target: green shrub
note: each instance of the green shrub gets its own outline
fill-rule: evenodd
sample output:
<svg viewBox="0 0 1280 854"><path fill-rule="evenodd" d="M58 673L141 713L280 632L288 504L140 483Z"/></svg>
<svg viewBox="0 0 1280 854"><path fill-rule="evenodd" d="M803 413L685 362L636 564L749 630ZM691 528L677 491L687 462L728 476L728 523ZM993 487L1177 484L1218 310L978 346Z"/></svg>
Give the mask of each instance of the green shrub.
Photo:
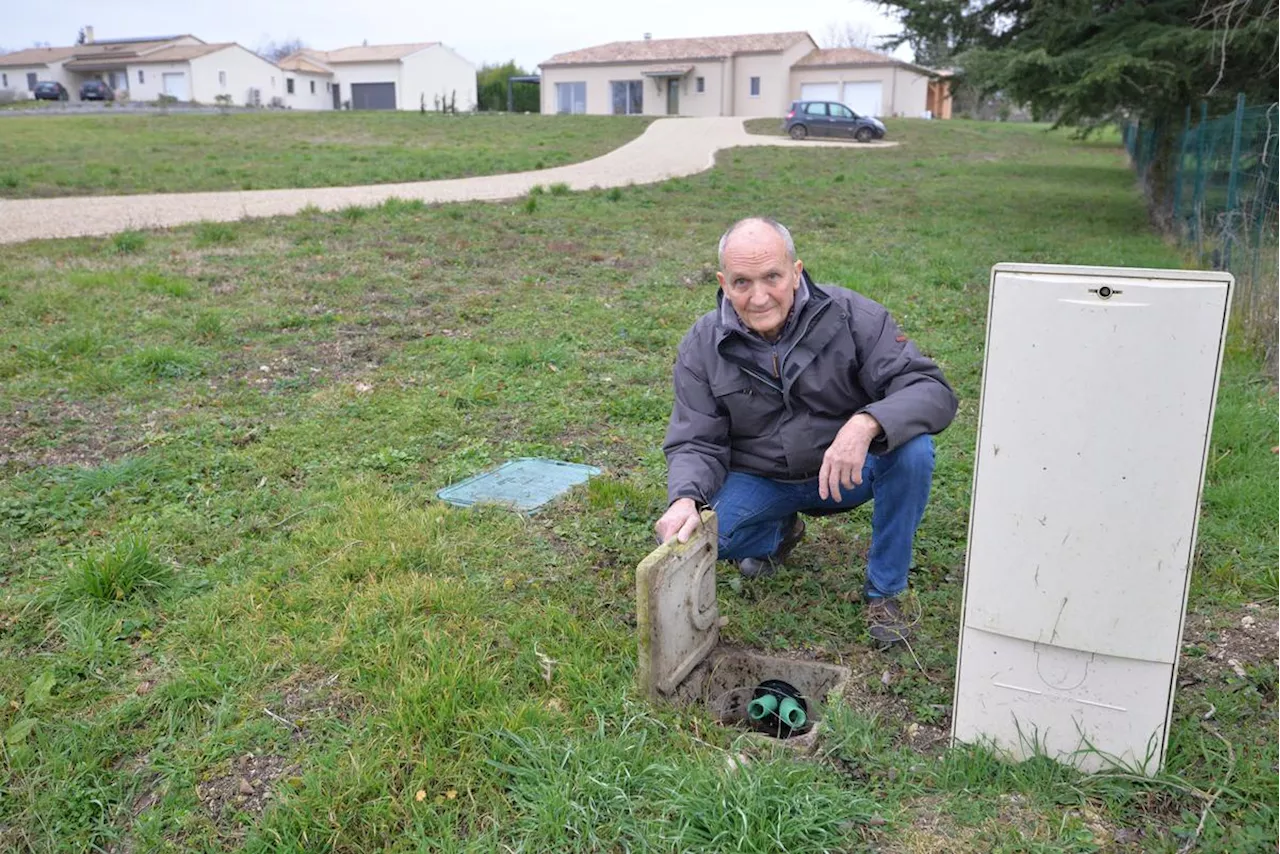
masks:
<svg viewBox="0 0 1280 854"><path fill-rule="evenodd" d="M172 572L152 554L149 542L141 537L129 537L105 550L83 556L72 564L67 581L68 592L77 597L109 602L121 601L132 597L150 594L165 586L171 579Z"/></svg>
<svg viewBox="0 0 1280 854"><path fill-rule="evenodd" d="M228 245L235 242L238 236L236 229L231 223L203 221L197 225L195 235L195 245L199 247L222 245Z"/></svg>
<svg viewBox="0 0 1280 854"><path fill-rule="evenodd" d="M622 198L622 190L618 187L613 187L606 192L606 199L611 202L619 202Z"/></svg>
<svg viewBox="0 0 1280 854"><path fill-rule="evenodd" d="M536 212L538 205L538 200L537 195L532 195L527 196L523 204L523 208L526 213L532 214Z"/></svg>
<svg viewBox="0 0 1280 854"><path fill-rule="evenodd" d="M112 240L112 247L117 254L130 254L139 252L144 248L146 241L145 237L142 233L135 230L129 230L115 234Z"/></svg>
<svg viewBox="0 0 1280 854"><path fill-rule="evenodd" d="M164 345L159 345L138 350L131 358L131 363L136 372L147 378L158 379L171 379L191 376L199 373L199 361L195 355L187 351Z"/></svg>
<svg viewBox="0 0 1280 854"><path fill-rule="evenodd" d="M555 196L561 196L566 195L570 192L570 188L567 183L561 182L550 184L550 193Z"/></svg>

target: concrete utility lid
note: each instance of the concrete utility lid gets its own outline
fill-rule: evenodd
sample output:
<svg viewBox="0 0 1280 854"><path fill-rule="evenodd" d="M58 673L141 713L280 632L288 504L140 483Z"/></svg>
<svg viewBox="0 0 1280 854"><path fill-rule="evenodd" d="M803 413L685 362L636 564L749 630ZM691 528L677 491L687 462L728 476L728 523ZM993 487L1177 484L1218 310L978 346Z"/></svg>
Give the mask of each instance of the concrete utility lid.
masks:
<svg viewBox="0 0 1280 854"><path fill-rule="evenodd" d="M601 472L596 467L559 461L533 458L520 458L441 490L437 494L440 499L456 506L471 506L482 503L499 504L520 512L531 512Z"/></svg>
<svg viewBox="0 0 1280 854"><path fill-rule="evenodd" d="M678 544L674 539L651 553L637 568L637 627L639 639L639 678L641 690L653 700L660 700L673 694L681 683L718 643L720 623L715 587L715 564L717 557L717 527L715 513L704 510L700 528L686 544Z"/></svg>

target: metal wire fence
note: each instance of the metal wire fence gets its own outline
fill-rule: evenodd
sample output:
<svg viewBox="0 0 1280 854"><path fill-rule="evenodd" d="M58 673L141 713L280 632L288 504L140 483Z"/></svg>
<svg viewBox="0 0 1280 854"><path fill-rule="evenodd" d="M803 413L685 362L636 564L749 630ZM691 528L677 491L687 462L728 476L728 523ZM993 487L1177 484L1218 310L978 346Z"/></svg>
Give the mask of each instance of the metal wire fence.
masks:
<svg viewBox="0 0 1280 854"><path fill-rule="evenodd" d="M1133 122L1125 130L1125 141L1130 158L1146 188L1154 220L1163 227L1203 265L1233 272L1237 282L1233 300L1233 327L1244 342L1262 358L1274 378L1277 368L1277 306L1280 281L1277 210L1277 142L1280 132L1278 104L1248 106L1241 94L1232 113L1210 119L1207 104L1202 102L1196 116L1189 106L1181 127Z"/></svg>

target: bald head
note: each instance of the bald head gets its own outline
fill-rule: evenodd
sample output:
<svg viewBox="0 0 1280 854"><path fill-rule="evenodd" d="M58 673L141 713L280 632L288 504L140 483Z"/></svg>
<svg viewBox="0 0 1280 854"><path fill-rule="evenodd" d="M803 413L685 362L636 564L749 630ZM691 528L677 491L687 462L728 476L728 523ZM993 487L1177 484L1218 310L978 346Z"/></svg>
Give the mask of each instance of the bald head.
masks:
<svg viewBox="0 0 1280 854"><path fill-rule="evenodd" d="M748 217L735 222L724 234L720 240L718 248L718 260L721 271L725 268L726 249L733 243L743 240L749 240L754 243L763 240L767 242L772 235L782 241L788 262L796 261L796 251L792 237L788 229L773 219L766 217Z"/></svg>

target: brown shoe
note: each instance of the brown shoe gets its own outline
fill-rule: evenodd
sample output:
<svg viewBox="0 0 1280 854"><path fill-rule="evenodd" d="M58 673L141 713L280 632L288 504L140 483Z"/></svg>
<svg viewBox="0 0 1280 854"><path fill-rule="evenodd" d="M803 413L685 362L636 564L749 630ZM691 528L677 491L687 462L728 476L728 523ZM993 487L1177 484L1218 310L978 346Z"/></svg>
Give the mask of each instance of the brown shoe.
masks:
<svg viewBox="0 0 1280 854"><path fill-rule="evenodd" d="M789 533L785 535L774 554L764 558L745 558L738 561L739 572L744 578L759 578L771 576L784 562L797 545L803 540L806 530L804 521L797 516L795 516Z"/></svg>
<svg viewBox="0 0 1280 854"><path fill-rule="evenodd" d="M866 601L865 618L867 622L870 636L875 643L886 648L896 643L907 640L910 633L910 627L896 597L869 597Z"/></svg>

